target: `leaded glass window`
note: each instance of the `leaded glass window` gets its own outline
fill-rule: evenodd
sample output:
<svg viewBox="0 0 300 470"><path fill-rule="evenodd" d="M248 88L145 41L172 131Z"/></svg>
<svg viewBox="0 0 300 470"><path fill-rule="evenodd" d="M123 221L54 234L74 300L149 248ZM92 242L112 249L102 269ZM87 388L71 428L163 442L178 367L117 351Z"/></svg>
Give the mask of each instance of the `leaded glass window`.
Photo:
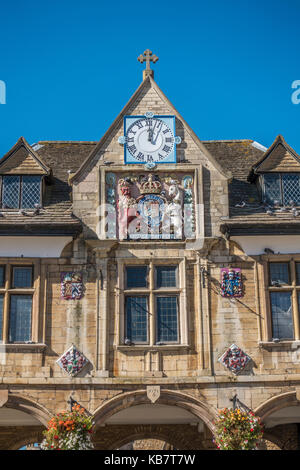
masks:
<svg viewBox="0 0 300 470"><path fill-rule="evenodd" d="M20 204L20 176L3 176L2 199L2 207L5 208L14 209L19 208Z"/></svg>
<svg viewBox="0 0 300 470"><path fill-rule="evenodd" d="M12 287L15 288L28 288L32 287L32 267L13 267L13 278Z"/></svg>
<svg viewBox="0 0 300 470"><path fill-rule="evenodd" d="M289 284L289 264L287 263L279 263L275 262L277 263L270 263L270 285L272 285L277 286L275 285Z"/></svg>
<svg viewBox="0 0 300 470"><path fill-rule="evenodd" d="M9 342L25 342L31 340L31 323L32 301L32 295L11 295L10 302L9 334Z"/></svg>
<svg viewBox="0 0 300 470"><path fill-rule="evenodd" d="M2 185L2 207L8 209L34 209L36 205L41 205L41 176L30 175L26 176L8 175L10 176L3 176Z"/></svg>
<svg viewBox="0 0 300 470"><path fill-rule="evenodd" d="M273 338L286 339L294 339L293 316L291 298L291 292L271 292L270 297L272 317L272 330Z"/></svg>
<svg viewBox="0 0 300 470"><path fill-rule="evenodd" d="M269 173L263 175L264 186L263 190L264 198L264 202L273 205L300 205L300 173Z"/></svg>
<svg viewBox="0 0 300 470"><path fill-rule="evenodd" d="M4 295L0 295L0 341L2 341L3 337L3 307L4 299Z"/></svg>
<svg viewBox="0 0 300 470"><path fill-rule="evenodd" d="M158 342L178 342L178 325L177 302L177 296L168 296L164 297L160 296L156 298L157 302L157 336Z"/></svg>
<svg viewBox="0 0 300 470"><path fill-rule="evenodd" d="M280 204L281 202L281 188L280 175L275 173L271 173L269 174L265 174L264 177L264 201L268 203L269 204Z"/></svg>
<svg viewBox="0 0 300 470"><path fill-rule="evenodd" d="M39 176L22 176L22 198L21 207L25 209L26 208L34 208L35 206L40 204L40 199L41 193L40 195L41 177Z"/></svg>
<svg viewBox="0 0 300 470"><path fill-rule="evenodd" d="M131 342L136 343L146 343L148 339L148 300L146 296L127 296L126 299L126 336Z"/></svg>
<svg viewBox="0 0 300 470"><path fill-rule="evenodd" d="M127 289L134 288L146 288L147 286L147 274L148 270L147 266L128 266L126 269L126 287Z"/></svg>
<svg viewBox="0 0 300 470"><path fill-rule="evenodd" d="M157 288L168 287L177 287L177 267L175 266L158 266L160 267L156 267L156 286Z"/></svg>

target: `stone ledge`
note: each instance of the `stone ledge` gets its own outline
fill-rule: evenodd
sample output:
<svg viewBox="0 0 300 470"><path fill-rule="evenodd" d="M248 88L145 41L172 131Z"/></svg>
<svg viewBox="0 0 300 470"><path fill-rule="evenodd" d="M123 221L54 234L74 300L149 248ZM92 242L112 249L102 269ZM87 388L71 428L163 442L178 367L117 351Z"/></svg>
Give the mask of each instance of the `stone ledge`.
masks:
<svg viewBox="0 0 300 470"><path fill-rule="evenodd" d="M190 345L182 344L175 344L153 345L142 345L136 344L138 345L118 345L114 346L114 349L119 350L123 352L147 351L156 351L154 352L160 351L167 350L165 351L172 350L170 351L177 350L182 350L191 349Z"/></svg>
<svg viewBox="0 0 300 470"><path fill-rule="evenodd" d="M4 349L10 352L12 351L21 352L27 352L35 350L40 351L41 351L47 348L47 345L43 343L8 343L6 344L0 343L1 352L3 352L3 348Z"/></svg>
<svg viewBox="0 0 300 470"><path fill-rule="evenodd" d="M258 343L260 348L263 348L268 350L277 349L282 348L280 347L286 348L291 350L295 350L299 348L300 346L300 341L290 340L292 341L285 340L284 340L276 342L272 341L261 341Z"/></svg>

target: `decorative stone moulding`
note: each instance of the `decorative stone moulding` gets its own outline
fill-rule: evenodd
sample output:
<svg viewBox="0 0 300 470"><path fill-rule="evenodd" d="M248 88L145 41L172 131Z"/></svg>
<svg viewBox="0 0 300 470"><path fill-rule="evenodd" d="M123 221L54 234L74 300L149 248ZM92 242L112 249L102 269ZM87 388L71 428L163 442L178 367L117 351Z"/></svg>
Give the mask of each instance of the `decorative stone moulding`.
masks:
<svg viewBox="0 0 300 470"><path fill-rule="evenodd" d="M77 375L88 363L89 361L73 344L67 351L65 351L63 355L56 361L59 366L69 375L73 377Z"/></svg>
<svg viewBox="0 0 300 470"><path fill-rule="evenodd" d="M82 274L73 272L62 272L61 275L61 297L66 300L78 300L82 298L83 294L83 289Z"/></svg>
<svg viewBox="0 0 300 470"><path fill-rule="evenodd" d="M222 297L232 298L235 297L243 297L243 291L242 274L241 269L237 268L221 268L221 293Z"/></svg>
<svg viewBox="0 0 300 470"><path fill-rule="evenodd" d="M240 348L236 344L232 344L218 360L222 365L228 369L233 373L237 375L244 370L246 366L251 360L250 356L249 356Z"/></svg>

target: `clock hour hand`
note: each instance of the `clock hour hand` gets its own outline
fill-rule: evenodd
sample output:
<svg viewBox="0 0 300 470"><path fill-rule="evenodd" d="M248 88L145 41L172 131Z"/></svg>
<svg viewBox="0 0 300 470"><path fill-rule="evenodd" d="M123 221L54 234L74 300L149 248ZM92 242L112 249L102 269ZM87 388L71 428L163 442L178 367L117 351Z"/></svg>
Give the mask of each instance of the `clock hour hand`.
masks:
<svg viewBox="0 0 300 470"><path fill-rule="evenodd" d="M152 140L153 132L150 126L150 120L146 121L148 122L148 141L151 142Z"/></svg>

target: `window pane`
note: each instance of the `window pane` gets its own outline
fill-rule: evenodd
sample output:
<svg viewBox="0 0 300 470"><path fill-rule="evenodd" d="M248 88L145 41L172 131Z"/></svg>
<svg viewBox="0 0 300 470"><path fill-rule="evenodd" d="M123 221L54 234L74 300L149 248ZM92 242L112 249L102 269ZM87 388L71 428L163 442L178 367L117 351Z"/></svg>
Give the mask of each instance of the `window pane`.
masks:
<svg viewBox="0 0 300 470"><path fill-rule="evenodd" d="M284 197L284 204L287 205L291 204L292 202L298 205L300 204L300 183L299 174L295 174L291 173L289 174L282 174L283 195Z"/></svg>
<svg viewBox="0 0 300 470"><path fill-rule="evenodd" d="M22 176L22 201L21 208L34 208L36 204L40 205L40 188L41 176Z"/></svg>
<svg viewBox="0 0 300 470"><path fill-rule="evenodd" d="M0 266L0 287L3 287L5 283L5 270L4 266Z"/></svg>
<svg viewBox="0 0 300 470"><path fill-rule="evenodd" d="M0 341L2 341L3 337L3 304L4 296L2 295L0 295Z"/></svg>
<svg viewBox="0 0 300 470"><path fill-rule="evenodd" d="M291 300L291 292L271 292L270 295L272 315L273 338L286 339L294 339L293 322Z"/></svg>
<svg viewBox="0 0 300 470"><path fill-rule="evenodd" d="M148 271L147 266L132 266L130 267L126 267L126 288L147 287L147 273Z"/></svg>
<svg viewBox="0 0 300 470"><path fill-rule="evenodd" d="M32 287L32 267L14 267L13 270L13 283L12 287L15 288L28 288Z"/></svg>
<svg viewBox="0 0 300 470"><path fill-rule="evenodd" d="M270 263L270 285L274 285L278 284L282 285L283 284L289 284L289 267L288 263Z"/></svg>
<svg viewBox="0 0 300 470"><path fill-rule="evenodd" d="M7 208L19 208L20 198L20 177L18 176L7 176L3 177L3 184L2 203L2 207Z"/></svg>
<svg viewBox="0 0 300 470"><path fill-rule="evenodd" d="M132 296L126 298L126 337L134 343L137 342L147 342L148 338L148 306L147 297L130 297Z"/></svg>
<svg viewBox="0 0 300 470"><path fill-rule="evenodd" d="M157 297L157 328L158 342L174 342L178 341L178 329L177 306L177 297Z"/></svg>
<svg viewBox="0 0 300 470"><path fill-rule="evenodd" d="M9 331L9 342L23 342L31 340L31 322L32 300L32 296L28 295L12 295L10 302L10 308Z"/></svg>
<svg viewBox="0 0 300 470"><path fill-rule="evenodd" d="M177 267L175 266L162 266L156 268L156 281L157 285L156 286L157 288L164 287L177 287Z"/></svg>
<svg viewBox="0 0 300 470"><path fill-rule="evenodd" d="M298 285L300 285L300 263L295 263L296 269L297 286Z"/></svg>
<svg viewBox="0 0 300 470"><path fill-rule="evenodd" d="M264 177L264 201L270 204L274 204L276 200L279 204L283 203L282 202L280 184L280 175L271 173L269 174L265 174Z"/></svg>

